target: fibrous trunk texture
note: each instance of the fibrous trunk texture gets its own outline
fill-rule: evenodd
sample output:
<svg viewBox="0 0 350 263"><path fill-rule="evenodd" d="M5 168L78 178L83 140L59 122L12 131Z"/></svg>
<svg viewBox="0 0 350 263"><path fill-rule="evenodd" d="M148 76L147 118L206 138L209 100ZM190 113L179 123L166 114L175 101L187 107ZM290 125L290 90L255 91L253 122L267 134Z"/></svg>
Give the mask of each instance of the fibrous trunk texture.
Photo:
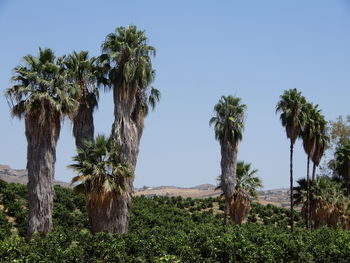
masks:
<svg viewBox="0 0 350 263"><path fill-rule="evenodd" d="M28 144L27 151L28 189L29 197L29 212L28 233L28 237L31 238L33 234L37 232L41 235L44 235L53 228L52 219L53 196L54 194L53 184L56 156L56 144L59 136L60 128L60 119L58 114L50 113L44 121L39 122L39 114L35 114L27 115L25 119L25 131Z"/></svg>
<svg viewBox="0 0 350 263"><path fill-rule="evenodd" d="M235 144L233 145L228 142L221 142L221 188L223 192L225 199L225 217L226 219L224 223L227 224L227 220L228 216L231 212L230 211L230 203L233 197L235 185L236 185L236 176L237 154L237 145Z"/></svg>
<svg viewBox="0 0 350 263"><path fill-rule="evenodd" d="M235 224L241 224L246 222L251 208L249 197L249 195L243 190L239 190L233 195L235 196L231 199L230 208L230 215L233 220Z"/></svg>
<svg viewBox="0 0 350 263"><path fill-rule="evenodd" d="M127 211L122 211L125 207L123 200L127 198L128 193L119 194L113 193L106 194L96 193L87 194L87 205L91 227L92 232L95 233L101 232L118 233L127 226L127 222L124 221L127 220L127 217L122 217L129 212Z"/></svg>
<svg viewBox="0 0 350 263"><path fill-rule="evenodd" d="M85 140L92 140L94 136L93 110L93 108L85 103L81 103L79 106L75 116L73 118L73 134L75 138L76 147L79 149L83 148Z"/></svg>
<svg viewBox="0 0 350 263"><path fill-rule="evenodd" d="M131 89L126 92L125 89L118 89L114 88L114 102L115 108L114 112L115 118L112 130L112 135L116 140L120 147L119 152L119 158L118 162L129 164L134 171L136 166L139 149L140 140L142 135L144 123L144 115L136 108L136 91ZM126 186L128 193L119 197L118 200L118 214L115 220L119 222L116 232L120 234L125 234L128 230L128 223L129 211L131 204L131 196L133 189L133 178L126 178Z"/></svg>
<svg viewBox="0 0 350 263"><path fill-rule="evenodd" d="M290 150L290 196L291 212L291 216L290 220L291 230L293 233L294 229L294 210L293 193L293 146L294 146L292 141L291 139Z"/></svg>
<svg viewBox="0 0 350 263"><path fill-rule="evenodd" d="M336 206L332 204L330 204L318 199L314 200L311 199L310 205L311 209L311 223L314 229L317 229L325 225L329 227L341 227L346 230L349 229L350 225L349 217L345 214L344 210L340 209ZM305 202L302 208L301 215L306 223L307 217L307 205Z"/></svg>

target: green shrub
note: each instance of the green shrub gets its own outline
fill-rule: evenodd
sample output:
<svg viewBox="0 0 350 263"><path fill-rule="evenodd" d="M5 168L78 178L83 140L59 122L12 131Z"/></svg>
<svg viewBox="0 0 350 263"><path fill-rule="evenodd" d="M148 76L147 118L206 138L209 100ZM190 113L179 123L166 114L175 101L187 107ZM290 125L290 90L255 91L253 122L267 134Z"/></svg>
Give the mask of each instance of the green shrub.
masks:
<svg viewBox="0 0 350 263"><path fill-rule="evenodd" d="M237 226L230 223L225 229L223 225L223 214L214 214L213 209L206 212L196 210L200 207L210 208L210 204L214 202L224 203L216 199L197 200L177 198L159 197L147 198L143 196L134 198L130 217L129 234L122 236L114 234L101 233L93 235L89 232L84 198L80 195L74 195L70 189L55 187L56 193L54 204L54 230L43 239L37 235L28 243L23 237L10 233L11 225L7 221L5 213L0 211L0 262L134 262L189 262L211 263L242 262L349 262L350 254L350 233L341 229L323 228L312 232L306 231L301 220L297 220L297 227L295 233L291 233L289 227L288 209L265 206L253 203L251 213L248 219L249 223L241 226ZM25 198L26 194L24 186L4 184L0 194L9 193L5 198L6 205L14 213L16 226L21 221L25 230L25 221L26 210L16 204L26 204ZM189 210L194 207L196 211L191 212L184 208L193 202L193 206L189 206ZM260 223L262 220L266 225Z"/></svg>

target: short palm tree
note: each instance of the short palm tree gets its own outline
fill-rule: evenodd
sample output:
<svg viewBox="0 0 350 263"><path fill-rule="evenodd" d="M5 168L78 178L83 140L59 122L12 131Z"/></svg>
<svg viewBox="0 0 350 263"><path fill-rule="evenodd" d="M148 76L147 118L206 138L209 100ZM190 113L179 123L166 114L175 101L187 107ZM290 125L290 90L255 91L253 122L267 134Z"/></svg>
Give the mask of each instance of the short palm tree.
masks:
<svg viewBox="0 0 350 263"><path fill-rule="evenodd" d="M144 31L137 30L136 26L129 26L127 27L119 27L112 33L108 35L102 45L102 54L99 58L100 63L105 72L105 76L108 80L113 91L114 105L114 122L112 128L112 137L115 138L120 146L120 153L118 157L118 162L129 164L135 170L139 150L139 146L144 126L144 119L149 112L149 107L154 108L160 97L160 92L156 89L149 86L153 81L155 72L152 66L151 57L155 55L155 48L149 45ZM126 233L128 229L128 213L131 202L130 198L126 197L123 201L123 205L118 216L119 220L126 223L119 229L119 233ZM133 181L131 178L128 182L132 190Z"/></svg>
<svg viewBox="0 0 350 263"><path fill-rule="evenodd" d="M81 182L74 189L85 194L87 207L92 231L93 233L102 232L119 232L121 222L118 220L118 214L122 204L120 201L126 195L130 195L130 189L126 179L133 177L132 168L127 164L121 164L117 162L119 152L119 148L115 139L111 138L107 139L99 134L94 141L90 140L85 141L84 147L78 149L78 154L73 157L74 164L70 165L79 175L72 179L72 183Z"/></svg>
<svg viewBox="0 0 350 263"><path fill-rule="evenodd" d="M61 69L61 63L62 59L57 59L51 49L43 49L39 48L39 56L28 55L23 57L24 64L18 66L14 69L15 75L11 78L16 84L7 90L6 95L11 106L13 116L20 118L24 117L25 123L25 134L28 142L27 155L28 184L29 196L29 219L28 232L29 238L36 232L45 235L52 227L53 185L54 173L54 169L56 158L56 144L59 137L61 126L61 121L65 115L70 113L75 109L77 102L69 95Z"/></svg>
<svg viewBox="0 0 350 263"><path fill-rule="evenodd" d="M334 227L340 226L347 229L349 225L349 213L348 209L349 201L345 195L345 191L341 184L327 177L319 177L312 181L311 180L310 190L311 220L315 228L318 228L323 225ZM307 220L307 180L301 179L297 181L298 186L294 188L295 192L294 197L294 201L296 205L302 204L302 215L306 223Z"/></svg>
<svg viewBox="0 0 350 263"><path fill-rule="evenodd" d="M72 95L75 97L79 104L75 112L72 113L70 117L73 123L73 134L75 138L76 147L79 148L83 147L85 140L92 140L94 136L94 130L93 111L98 105L99 92L98 91L98 86L100 82L102 73L100 68L96 65L96 58L93 57L89 58L88 51L82 51L78 52L74 51L73 53L67 56L64 60L64 65L66 72L66 77L71 90Z"/></svg>
<svg viewBox="0 0 350 263"><path fill-rule="evenodd" d="M256 176L257 170L251 170L251 164L247 164L242 161L238 161L236 169L237 182L234 190L234 194L230 204L231 217L236 224L241 224L247 220L251 207L251 199L254 198L258 199L257 188L262 188L262 182L260 178ZM217 188L221 189L221 176L220 178L220 182Z"/></svg>
<svg viewBox="0 0 350 263"><path fill-rule="evenodd" d="M238 147L238 143L242 140L244 125L244 114L246 109L246 105L241 103L241 99L233 96L222 96L218 103L215 105L214 110L215 116L211 118L209 124L214 125L215 133L215 138L219 141L221 148L221 186L225 199L225 218L224 222L227 226L227 219L230 212L230 204L233 197L237 179L236 178L236 171Z"/></svg>
<svg viewBox="0 0 350 263"><path fill-rule="evenodd" d="M281 111L280 118L283 127L285 127L287 137L290 141L290 192L291 214L291 230L294 231L294 217L293 194L293 148L296 140L301 134L301 129L303 125L304 119L305 119L303 109L306 102L305 98L301 94L297 89L284 90L284 94L280 96L280 100L276 107L276 113Z"/></svg>

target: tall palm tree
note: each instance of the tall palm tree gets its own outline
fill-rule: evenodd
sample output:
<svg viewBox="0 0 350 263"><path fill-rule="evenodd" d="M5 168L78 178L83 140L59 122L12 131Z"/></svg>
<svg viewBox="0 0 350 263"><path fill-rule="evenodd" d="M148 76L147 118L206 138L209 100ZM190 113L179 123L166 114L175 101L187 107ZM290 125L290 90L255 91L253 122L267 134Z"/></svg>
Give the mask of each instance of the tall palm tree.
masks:
<svg viewBox="0 0 350 263"><path fill-rule="evenodd" d="M94 136L94 130L93 111L98 105L98 99L99 95L98 90L98 86L102 81L100 77L102 74L101 70L96 63L96 58L93 57L89 58L88 51L82 51L78 52L74 51L64 59L64 66L66 70L66 77L71 89L71 92L79 103L79 105L76 110L70 116L73 123L73 134L75 138L76 147L79 148L83 147L85 140L92 140Z"/></svg>
<svg viewBox="0 0 350 263"><path fill-rule="evenodd" d="M310 103L306 103L304 106L304 115L305 119L304 124L302 128L301 136L303 141L303 146L304 150L307 155L307 203L306 201L307 207L307 219L306 221L307 229L311 229L311 225L310 190L310 161L313 157L315 152L316 142L316 124L320 114L320 110L317 109L318 105L313 105Z"/></svg>
<svg viewBox="0 0 350 263"><path fill-rule="evenodd" d="M86 197L86 201L91 227L92 233L103 232L118 232L121 226L119 225L121 222L117 220L121 204L118 202L119 196L130 195L129 186L124 179L133 177L132 169L130 169L129 165L116 162L119 152L118 146L116 140L112 138L106 139L104 136L98 135L95 140L85 141L84 147L78 149L78 154L72 158L75 163L70 165L79 175L72 179L72 183L81 182L73 188L79 192L83 192Z"/></svg>
<svg viewBox="0 0 350 263"><path fill-rule="evenodd" d="M262 187L262 182L260 178L256 176L257 170L251 170L251 163L247 164L242 161L238 161L236 169L237 182L234 190L234 194L230 204L231 212L230 216L236 224L241 224L247 220L251 207L251 198L258 198L257 189ZM219 178L219 185L216 189L221 189L221 175Z"/></svg>
<svg viewBox="0 0 350 263"><path fill-rule="evenodd" d="M280 118L283 127L285 127L287 137L290 141L290 192L291 214L291 231L294 232L294 217L293 194L293 148L296 140L301 134L301 129L303 125L304 119L305 119L303 109L306 102L305 98L301 94L297 89L284 90L284 94L280 96L280 100L276 107L276 113L281 111Z"/></svg>
<svg viewBox="0 0 350 263"><path fill-rule="evenodd" d="M24 64L18 66L14 69L15 75L11 78L16 84L7 90L6 94L14 116L20 119L24 117L25 121L25 134L28 142L27 153L28 184L29 196L29 217L28 234L29 238L36 232L45 235L52 227L53 186L54 170L56 158L56 144L59 137L61 125L61 121L65 114L69 113L75 108L76 104L75 100L70 96L64 82L64 78L62 73L60 64L62 59L57 59L51 49L43 49L39 48L39 56L28 55L23 57Z"/></svg>
<svg viewBox="0 0 350 263"><path fill-rule="evenodd" d="M337 174L341 176L343 179L345 187L346 185L347 193L348 197L350 197L350 140L345 138L337 148L335 154L335 166Z"/></svg>
<svg viewBox="0 0 350 263"><path fill-rule="evenodd" d="M136 26L129 26L127 27L119 27L112 33L108 35L102 45L102 54L99 59L106 73L107 78L113 91L114 105L114 122L112 128L112 137L115 138L120 146L120 153L118 156L118 162L128 164L135 170L139 150L139 146L144 126L144 119L149 111L149 107L154 108L160 97L160 92L156 89L149 86L154 78L155 72L152 66L151 57L155 55L155 48L147 44L147 38L144 31L137 30ZM124 223L120 224L120 228L118 232L122 234L127 232L128 226L128 215L131 199L127 196L120 198L119 202L124 204L117 219ZM133 178L127 178L128 189L132 190Z"/></svg>
<svg viewBox="0 0 350 263"><path fill-rule="evenodd" d="M242 140L244 125L244 114L246 109L246 105L241 103L241 99L233 96L222 96L218 103L214 107L215 116L211 118L209 123L210 125L214 124L215 134L215 138L219 141L221 148L221 188L225 197L225 218L224 222L227 226L227 219L230 212L230 204L233 197L236 184L236 171L238 147L238 143Z"/></svg>
<svg viewBox="0 0 350 263"><path fill-rule="evenodd" d="M315 141L315 147L313 157L312 155L313 167L312 180L315 180L316 172L316 168L319 164L325 152L329 145L330 139L328 132L327 121L326 121L324 116L320 114L317 114L315 120L315 135L314 133Z"/></svg>

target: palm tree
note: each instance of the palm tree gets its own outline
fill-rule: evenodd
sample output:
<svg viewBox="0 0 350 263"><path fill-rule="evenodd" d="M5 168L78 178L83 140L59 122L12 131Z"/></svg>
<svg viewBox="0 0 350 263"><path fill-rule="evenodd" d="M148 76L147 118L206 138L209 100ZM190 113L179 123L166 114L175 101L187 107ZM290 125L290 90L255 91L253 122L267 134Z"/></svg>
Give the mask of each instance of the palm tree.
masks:
<svg viewBox="0 0 350 263"><path fill-rule="evenodd" d="M350 140L348 139L344 139L337 148L335 154L335 167L337 174L341 176L343 178L344 184L347 190L347 194L349 198L350 196Z"/></svg>
<svg viewBox="0 0 350 263"><path fill-rule="evenodd" d="M28 184L29 196L29 216L28 235L30 239L34 232L37 232L44 236L52 227L53 186L54 170L56 158L56 144L59 137L61 125L61 121L65 114L69 113L75 108L76 104L75 100L70 96L64 82L64 78L62 73L60 64L62 59L57 59L51 49L43 49L39 48L39 53L38 57L28 55L23 57L24 64L18 66L14 69L15 74L11 79L17 84L6 90L6 95L12 110L12 115L20 119L24 117L25 121L25 134L28 142L27 153Z"/></svg>
<svg viewBox="0 0 350 263"><path fill-rule="evenodd" d="M122 204L119 202L120 196L130 195L129 186L126 182L125 178L133 178L132 170L128 164L121 164L116 162L119 154L119 150L116 140L112 138L107 139L99 134L94 141L90 140L85 141L84 147L78 149L78 154L72 158L75 163L70 165L79 175L72 179L72 183L81 182L80 184L76 185L74 189L78 192L83 192L86 197L86 201L91 227L92 233L103 232L114 232L118 233L122 223L118 220L118 214Z"/></svg>
<svg viewBox="0 0 350 263"><path fill-rule="evenodd" d="M101 70L96 63L96 57L89 58L88 51L83 51L77 52L75 51L64 59L64 65L66 72L67 80L70 86L73 95L79 103L77 110L70 115L70 117L73 123L73 134L75 138L76 147L79 148L83 147L85 140L92 140L94 136L93 110L98 107L98 99L99 95L98 90L98 84L103 81L99 78L102 75Z"/></svg>
<svg viewBox="0 0 350 263"><path fill-rule="evenodd" d="M286 131L287 138L290 139L290 192L291 214L291 231L294 232L294 218L293 195L293 148L296 140L301 134L301 129L303 125L304 117L303 109L306 102L305 98L301 94L297 89L284 90L284 94L280 96L280 100L276 107L276 113L281 111L280 118L283 127L285 127Z"/></svg>
<svg viewBox="0 0 350 263"><path fill-rule="evenodd" d="M307 203L306 201L307 207L307 219L306 221L307 229L311 229L311 220L310 199L310 175L309 170L310 164L310 159L312 159L314 155L316 144L316 135L315 137L316 129L316 124L320 114L320 110L317 109L318 105L313 106L311 103L306 103L304 106L304 115L305 119L304 124L302 128L301 137L302 137L304 150L307 155Z"/></svg>
<svg viewBox="0 0 350 263"><path fill-rule="evenodd" d="M215 134L215 138L220 142L221 150L221 188L225 197L225 218L224 222L227 226L227 219L230 212L230 204L233 197L236 184L236 170L238 147L238 143L242 140L244 124L244 113L246 109L246 105L241 103L241 99L233 96L222 96L218 103L214 107L215 116L211 118L209 123L210 125L214 124Z"/></svg>
<svg viewBox="0 0 350 263"><path fill-rule="evenodd" d="M257 188L262 187L262 182L260 178L256 176L257 170L251 170L251 164L247 164L242 161L238 161L236 169L237 181L234 191L234 195L230 204L231 212L230 216L236 224L241 224L247 220L251 207L251 198L255 198L258 199ZM220 178L220 183L217 189L221 189L221 175Z"/></svg>
<svg viewBox="0 0 350 263"><path fill-rule="evenodd" d="M147 38L144 31L137 30L136 26L130 26L126 27L119 27L115 31L107 36L102 46L102 54L99 59L106 73L106 76L113 90L114 104L114 114L115 118L112 128L112 137L115 138L120 146L120 153L118 156L118 163L128 163L134 171L136 165L140 142L144 126L144 119L149 111L149 107L154 108L160 97L160 92L156 89L149 86L154 78L155 72L152 67L151 57L155 55L155 49L147 44ZM125 223L120 228L118 232L122 234L127 232L128 226L128 213L131 202L130 198L127 196L119 201L123 204L118 217L120 221ZM127 178L128 189L132 190L133 178Z"/></svg>
<svg viewBox="0 0 350 263"><path fill-rule="evenodd" d="M325 119L323 115L319 114L317 114L315 120L315 131L314 135L315 139L315 147L313 157L312 155L313 167L312 180L315 180L316 172L316 168L319 164L324 154L324 153L328 147L330 140L328 133L327 121Z"/></svg>
<svg viewBox="0 0 350 263"><path fill-rule="evenodd" d="M335 227L340 226L346 229L349 227L349 213L348 209L349 201L344 194L344 189L341 184L327 177L323 176L318 178L311 182L310 188L311 220L315 228L318 228L324 224L331 227ZM295 192L294 197L294 201L296 205L303 204L301 213L305 221L307 221L307 180L303 179L298 180L298 186L294 188Z"/></svg>

